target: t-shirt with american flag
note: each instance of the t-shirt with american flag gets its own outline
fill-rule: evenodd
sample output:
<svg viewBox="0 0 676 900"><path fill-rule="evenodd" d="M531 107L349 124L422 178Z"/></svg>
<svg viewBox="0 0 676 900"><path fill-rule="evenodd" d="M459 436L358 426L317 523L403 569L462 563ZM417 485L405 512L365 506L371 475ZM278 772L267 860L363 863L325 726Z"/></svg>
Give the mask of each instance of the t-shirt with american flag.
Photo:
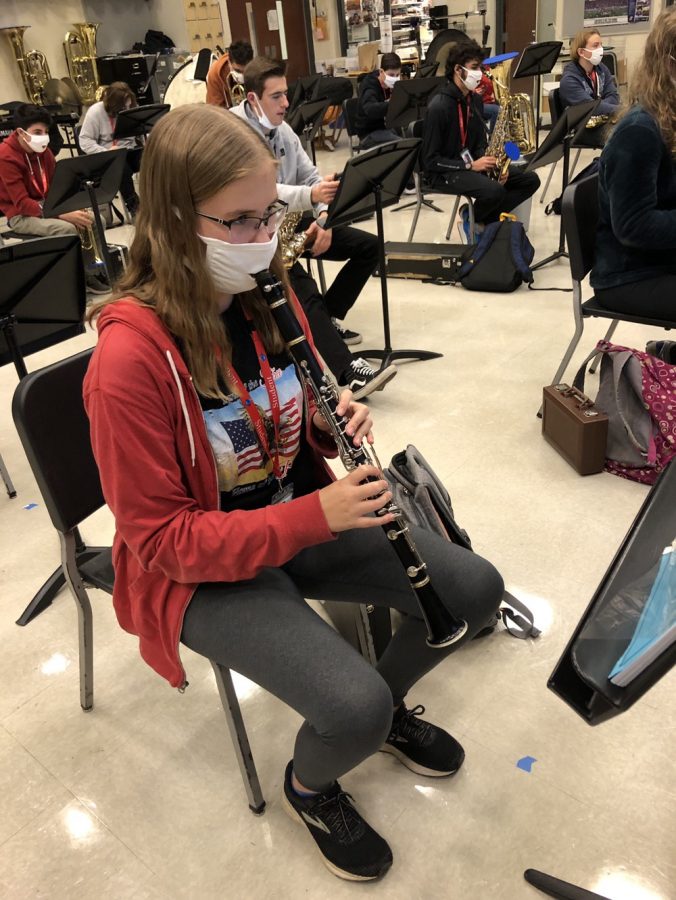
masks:
<svg viewBox="0 0 676 900"><path fill-rule="evenodd" d="M215 458L221 495L221 510L254 509L268 505L279 487L271 461L264 451L237 394L228 394L226 401L200 396L207 433ZM281 410L279 450L280 464L287 472L282 484L293 484L293 497L301 496L317 488L312 479L312 466L303 423L303 393L293 362L287 353L268 355ZM232 365L249 392L265 424L269 448L274 451L275 434L268 396L249 326L236 299L223 316L233 350Z"/></svg>

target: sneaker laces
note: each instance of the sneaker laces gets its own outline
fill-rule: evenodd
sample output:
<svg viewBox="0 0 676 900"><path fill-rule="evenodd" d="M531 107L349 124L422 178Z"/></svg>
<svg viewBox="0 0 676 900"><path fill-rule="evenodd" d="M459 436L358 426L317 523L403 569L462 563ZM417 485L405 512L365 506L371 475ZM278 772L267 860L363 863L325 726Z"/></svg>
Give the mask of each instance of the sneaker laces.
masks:
<svg viewBox="0 0 676 900"><path fill-rule="evenodd" d="M421 703L410 710L406 709L393 723L391 736L399 735L413 741L423 747L430 742L433 736L434 726L429 723L422 720L416 717L425 712L425 708Z"/></svg>
<svg viewBox="0 0 676 900"><path fill-rule="evenodd" d="M353 799L351 795L338 787L336 793L332 793L313 805L312 812L317 812L341 844L345 845L354 843L361 838L365 830L364 821L353 805Z"/></svg>
<svg viewBox="0 0 676 900"><path fill-rule="evenodd" d="M350 365L354 374L368 377L372 377L376 373L364 358L359 357L353 360Z"/></svg>

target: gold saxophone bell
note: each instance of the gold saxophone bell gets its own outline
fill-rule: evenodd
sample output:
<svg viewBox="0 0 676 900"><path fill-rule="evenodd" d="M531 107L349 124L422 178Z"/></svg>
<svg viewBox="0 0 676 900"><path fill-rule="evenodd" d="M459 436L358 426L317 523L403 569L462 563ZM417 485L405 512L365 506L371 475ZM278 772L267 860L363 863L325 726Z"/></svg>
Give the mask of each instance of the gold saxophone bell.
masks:
<svg viewBox="0 0 676 900"><path fill-rule="evenodd" d="M70 77L78 91L83 104L90 105L100 99L100 84L96 62L97 51L96 44L96 35L100 23L74 23L73 30L66 33L63 45Z"/></svg>
<svg viewBox="0 0 676 900"><path fill-rule="evenodd" d="M293 212L287 214L284 218L278 230L278 238L283 262L285 269L290 269L300 257L305 250L308 237L306 232L295 232L302 217L302 212Z"/></svg>
<svg viewBox="0 0 676 900"><path fill-rule="evenodd" d="M45 54L37 50L25 51L24 34L29 26L13 26L0 28L0 33L4 33L8 40L17 63L28 99L35 104L41 105L43 101L43 94L46 83L52 78Z"/></svg>

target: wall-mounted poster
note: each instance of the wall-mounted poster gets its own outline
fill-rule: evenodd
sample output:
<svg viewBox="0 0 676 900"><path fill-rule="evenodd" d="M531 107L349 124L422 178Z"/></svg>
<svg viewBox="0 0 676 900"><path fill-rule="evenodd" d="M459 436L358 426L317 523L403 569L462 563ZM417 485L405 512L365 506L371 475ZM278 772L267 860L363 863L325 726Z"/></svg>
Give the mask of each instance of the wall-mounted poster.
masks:
<svg viewBox="0 0 676 900"><path fill-rule="evenodd" d="M651 0L585 0L584 7L584 26L620 25L649 23Z"/></svg>

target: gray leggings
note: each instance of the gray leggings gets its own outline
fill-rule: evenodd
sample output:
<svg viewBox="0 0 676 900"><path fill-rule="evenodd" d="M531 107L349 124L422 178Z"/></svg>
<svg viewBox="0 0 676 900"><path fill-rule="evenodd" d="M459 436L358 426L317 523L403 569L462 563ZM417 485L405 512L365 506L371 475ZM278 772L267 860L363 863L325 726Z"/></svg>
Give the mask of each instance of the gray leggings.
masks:
<svg viewBox="0 0 676 900"><path fill-rule="evenodd" d="M254 579L235 583L204 583L198 588L186 612L181 641L195 651L241 673L295 709L305 720L297 735L294 752L294 769L301 783L313 790L324 790L340 776L379 749L390 730L393 709L420 678L480 630L498 608L503 590L502 579L492 565L477 555L456 546L430 532L413 529L414 538L440 596L454 613L468 622L468 635L446 650L431 649L425 644L426 630L408 580L381 528L342 532L336 540L305 549L280 569L266 568ZM319 600L365 603L394 608L406 615L375 669L308 606L303 597Z"/></svg>

